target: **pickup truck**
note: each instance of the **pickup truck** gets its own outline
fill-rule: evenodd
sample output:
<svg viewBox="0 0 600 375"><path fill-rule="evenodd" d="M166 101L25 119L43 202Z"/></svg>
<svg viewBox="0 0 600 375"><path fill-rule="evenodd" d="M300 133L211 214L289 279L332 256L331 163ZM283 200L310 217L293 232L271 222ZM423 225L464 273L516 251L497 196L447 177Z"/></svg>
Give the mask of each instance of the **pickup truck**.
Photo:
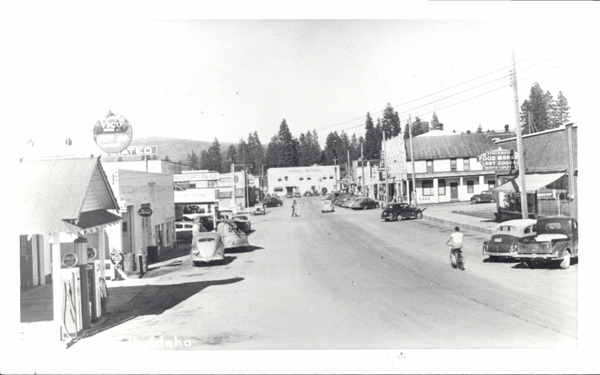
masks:
<svg viewBox="0 0 600 375"><path fill-rule="evenodd" d="M566 217L549 217L537 219L537 236L529 240L519 242L516 257L527 264L532 268L533 260L538 259L557 261L561 269L568 269L572 258L578 258L578 223L574 218Z"/></svg>

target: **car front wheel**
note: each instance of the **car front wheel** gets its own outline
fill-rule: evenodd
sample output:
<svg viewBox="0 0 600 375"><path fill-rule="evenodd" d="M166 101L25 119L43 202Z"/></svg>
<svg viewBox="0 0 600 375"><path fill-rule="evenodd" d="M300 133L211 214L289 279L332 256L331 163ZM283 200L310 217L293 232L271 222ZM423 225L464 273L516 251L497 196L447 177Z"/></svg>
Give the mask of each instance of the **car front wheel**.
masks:
<svg viewBox="0 0 600 375"><path fill-rule="evenodd" d="M398 219L398 215L397 214L393 214L392 217L392 221L396 221Z"/></svg>
<svg viewBox="0 0 600 375"><path fill-rule="evenodd" d="M422 219L423 215L422 212L418 212L416 215L416 219Z"/></svg>
<svg viewBox="0 0 600 375"><path fill-rule="evenodd" d="M569 251L565 251L564 257L560 262L560 268L564 269L568 269L570 267L571 259L571 254Z"/></svg>

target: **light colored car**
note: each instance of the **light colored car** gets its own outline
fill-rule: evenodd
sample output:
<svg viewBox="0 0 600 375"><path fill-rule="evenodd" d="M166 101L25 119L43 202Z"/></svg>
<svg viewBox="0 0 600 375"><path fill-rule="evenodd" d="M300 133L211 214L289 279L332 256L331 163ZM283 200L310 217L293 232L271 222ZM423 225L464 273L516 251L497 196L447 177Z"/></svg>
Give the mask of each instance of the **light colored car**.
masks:
<svg viewBox="0 0 600 375"><path fill-rule="evenodd" d="M175 223L176 239L178 240L176 241L189 242L192 240L193 236L193 226L194 226L193 222L189 221L179 221Z"/></svg>
<svg viewBox="0 0 600 375"><path fill-rule="evenodd" d="M518 219L514 220L506 221L494 228L490 240L483 242L483 255L488 256L490 260L497 260L503 257L516 257L519 243L524 239L536 237L536 220L532 219Z"/></svg>
<svg viewBox="0 0 600 375"><path fill-rule="evenodd" d="M247 234L240 230L235 222L228 220L221 220L217 226L217 231L221 238L225 250L232 249L240 249L244 250L248 248L249 244Z"/></svg>
<svg viewBox="0 0 600 375"><path fill-rule="evenodd" d="M333 200L326 199L328 200L322 200L322 212L332 212L334 211L334 207Z"/></svg>
<svg viewBox="0 0 600 375"><path fill-rule="evenodd" d="M223 237L219 230L216 219L216 212L209 214L204 214L194 217L193 226L193 239L190 254L193 266L198 266L216 261L222 261L224 258L225 247L223 241Z"/></svg>
<svg viewBox="0 0 600 375"><path fill-rule="evenodd" d="M194 233L191 251L191 258L193 266L200 266L200 265L215 261L222 261L224 258L224 252L225 250L220 233L212 231L214 232L198 232Z"/></svg>

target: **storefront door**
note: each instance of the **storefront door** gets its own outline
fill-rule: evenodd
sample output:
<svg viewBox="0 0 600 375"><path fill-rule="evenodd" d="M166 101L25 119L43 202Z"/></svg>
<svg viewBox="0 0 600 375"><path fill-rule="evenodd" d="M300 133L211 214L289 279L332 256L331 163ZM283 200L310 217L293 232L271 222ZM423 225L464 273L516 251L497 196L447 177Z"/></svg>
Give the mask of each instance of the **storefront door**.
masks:
<svg viewBox="0 0 600 375"><path fill-rule="evenodd" d="M20 235L20 266L21 286L33 286L33 254L32 241L27 239L27 235Z"/></svg>
<svg viewBox="0 0 600 375"><path fill-rule="evenodd" d="M452 199L458 199L458 183L454 182L455 183L451 182L450 185L451 200Z"/></svg>

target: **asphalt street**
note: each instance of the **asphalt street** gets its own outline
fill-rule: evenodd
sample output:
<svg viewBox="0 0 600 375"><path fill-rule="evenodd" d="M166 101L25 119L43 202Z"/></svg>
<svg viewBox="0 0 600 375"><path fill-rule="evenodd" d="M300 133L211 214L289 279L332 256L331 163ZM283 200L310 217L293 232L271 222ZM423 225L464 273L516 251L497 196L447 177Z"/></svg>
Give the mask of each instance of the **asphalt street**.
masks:
<svg viewBox="0 0 600 375"><path fill-rule="evenodd" d="M128 318L115 321L115 326L79 341L72 350L85 350L97 345L129 349L182 349L195 350L218 349L240 350L265 349L384 349L407 348L415 349L504 348L572 348L577 346L577 263L566 271L547 264L532 269L522 268L515 262L485 262L480 250L486 233L464 230L466 271L450 268L449 248L444 244L454 228L426 220L380 221L380 209L359 211L337 208L335 212L321 213L320 197L298 198L297 217L291 217L290 199L284 201L284 207L269 208L267 215L251 217L254 231L249 237L251 247L245 252L226 253L226 262L214 266L193 267L188 257L176 259L152 270L141 279L128 281L127 285L110 289L129 288L131 301L120 313Z"/></svg>

